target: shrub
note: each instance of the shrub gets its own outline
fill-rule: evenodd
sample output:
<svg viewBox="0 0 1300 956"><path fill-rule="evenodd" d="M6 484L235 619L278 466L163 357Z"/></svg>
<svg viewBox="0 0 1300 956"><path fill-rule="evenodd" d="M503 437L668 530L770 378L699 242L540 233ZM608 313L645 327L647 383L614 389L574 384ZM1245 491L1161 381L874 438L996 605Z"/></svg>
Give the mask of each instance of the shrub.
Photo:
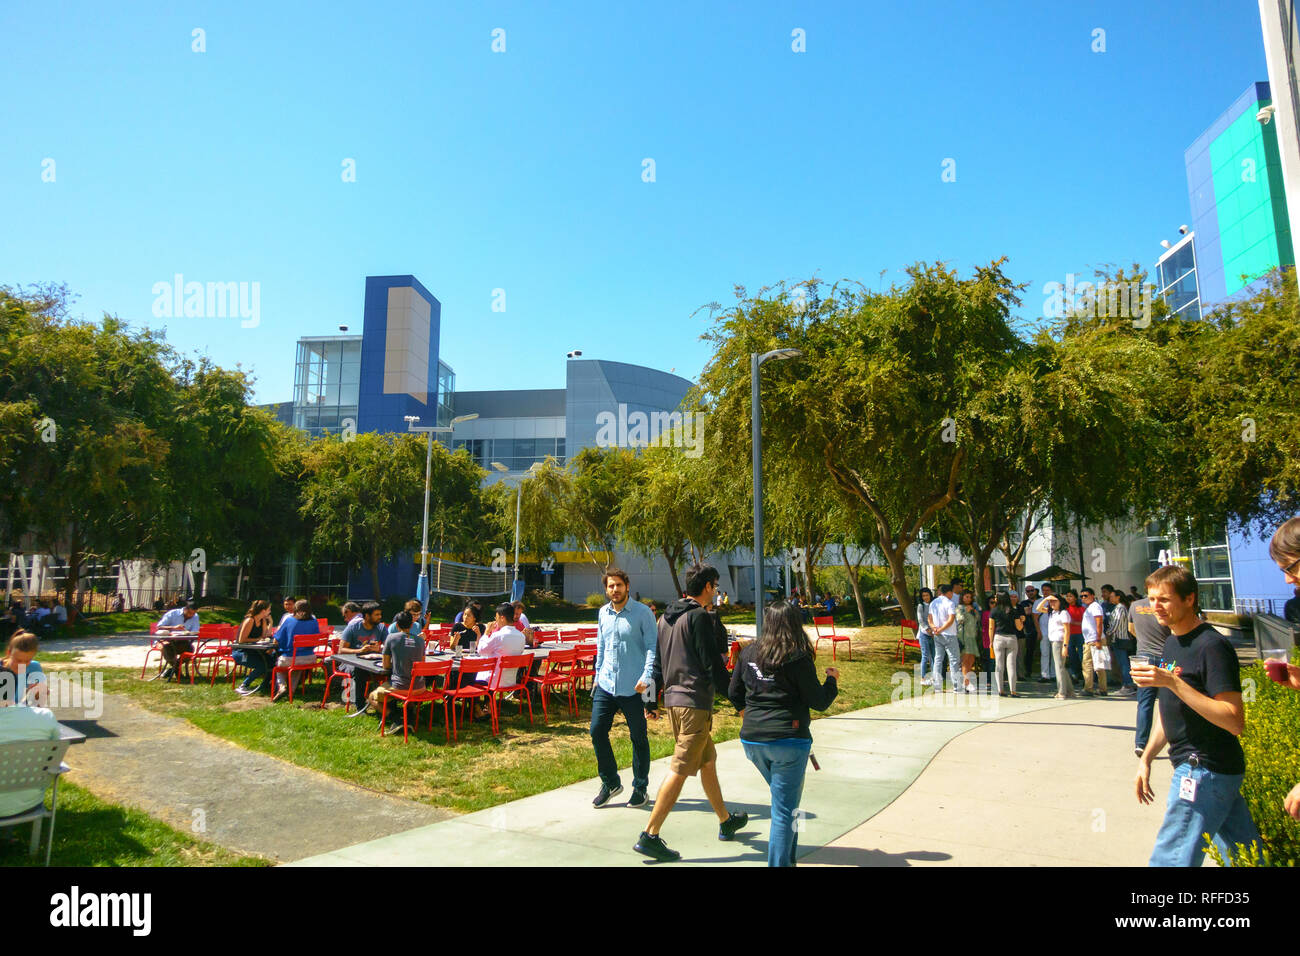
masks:
<svg viewBox="0 0 1300 956"><path fill-rule="evenodd" d="M1269 679L1262 662L1242 670L1246 725L1240 739L1245 753L1246 771L1242 791L1253 819L1261 835L1262 845L1258 853L1247 853L1245 847L1238 845L1232 853L1233 866L1300 866L1300 825L1283 810L1283 800L1300 779L1300 750L1297 746L1297 730L1300 726L1300 694ZM1220 864L1224 861L1212 845L1208 853Z"/></svg>
<svg viewBox="0 0 1300 956"><path fill-rule="evenodd" d="M593 608L598 608L604 605L607 599L604 593L598 592L591 592L586 599L586 606Z"/></svg>

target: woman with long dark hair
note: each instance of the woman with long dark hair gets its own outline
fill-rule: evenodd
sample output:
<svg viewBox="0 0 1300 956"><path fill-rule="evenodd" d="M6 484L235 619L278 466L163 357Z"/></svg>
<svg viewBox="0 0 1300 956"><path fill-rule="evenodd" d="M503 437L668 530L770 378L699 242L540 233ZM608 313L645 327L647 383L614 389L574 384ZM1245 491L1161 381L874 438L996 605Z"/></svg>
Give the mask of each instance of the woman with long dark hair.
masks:
<svg viewBox="0 0 1300 956"><path fill-rule="evenodd" d="M928 588L922 587L917 597L916 618L918 627L917 636L921 654L921 669L922 677L920 683L924 686L929 686L932 682L932 671L935 648L934 641L929 622L929 608L933 598L933 592Z"/></svg>
<svg viewBox="0 0 1300 956"><path fill-rule="evenodd" d="M273 649L263 652L253 650L235 649L231 655L237 664L248 668L248 674L235 691L242 696L249 696L266 688L266 679L270 669L270 657ZM270 604L264 600L254 600L239 627L234 643L259 643L268 638L272 631ZM252 686L256 680L257 686Z"/></svg>
<svg viewBox="0 0 1300 956"><path fill-rule="evenodd" d="M765 609L761 637L743 650L732 674L728 696L742 716L741 741L746 755L769 784L772 801L768 856L769 866L794 866L797 849L796 814L800 806L805 773L811 750L810 709L825 710L837 696L838 669L827 667L825 684L818 682L814 660L816 651L803 628L800 608L784 601Z"/></svg>

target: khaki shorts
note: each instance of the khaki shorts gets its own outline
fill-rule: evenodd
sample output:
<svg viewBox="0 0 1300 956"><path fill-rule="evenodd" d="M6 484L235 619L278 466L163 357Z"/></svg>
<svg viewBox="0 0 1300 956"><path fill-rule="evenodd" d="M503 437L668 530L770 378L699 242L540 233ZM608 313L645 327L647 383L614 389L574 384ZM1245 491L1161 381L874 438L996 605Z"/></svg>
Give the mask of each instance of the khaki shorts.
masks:
<svg viewBox="0 0 1300 956"><path fill-rule="evenodd" d="M684 776L694 776L702 766L712 763L716 760L716 752L711 736L712 712L708 710L680 707L668 707L671 726L676 740L676 747L670 763L671 772Z"/></svg>

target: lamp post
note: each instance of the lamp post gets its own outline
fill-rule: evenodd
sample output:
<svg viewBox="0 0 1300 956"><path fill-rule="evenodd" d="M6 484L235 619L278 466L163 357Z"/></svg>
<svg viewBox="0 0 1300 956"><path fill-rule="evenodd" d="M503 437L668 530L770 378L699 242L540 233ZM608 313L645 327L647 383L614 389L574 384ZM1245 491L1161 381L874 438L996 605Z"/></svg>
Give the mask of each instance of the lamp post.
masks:
<svg viewBox="0 0 1300 956"><path fill-rule="evenodd" d="M516 523L514 545L514 560L511 599L515 599L514 591L519 577L519 550L522 479L517 487L516 514ZM498 471L504 474L509 472L508 467L500 462L492 461L491 466ZM527 470L526 474L534 474L542 463L534 462Z"/></svg>
<svg viewBox="0 0 1300 956"><path fill-rule="evenodd" d="M763 533L762 522L763 512L762 497L760 393L759 378L761 365L769 359L784 360L803 356L799 349L788 348L773 350L763 354L751 353L751 406L753 495L754 557L755 615L755 638L761 637L762 629L763 595Z"/></svg>
<svg viewBox="0 0 1300 956"><path fill-rule="evenodd" d="M422 609L426 611L430 594L428 576L428 538L431 472L432 438L434 433L451 433L456 425L479 418L478 412L453 418L449 426L417 426L421 416L404 416L409 432L415 433L424 432L427 437L425 482L421 553L421 570L419 582L417 586L417 594L422 604Z"/></svg>

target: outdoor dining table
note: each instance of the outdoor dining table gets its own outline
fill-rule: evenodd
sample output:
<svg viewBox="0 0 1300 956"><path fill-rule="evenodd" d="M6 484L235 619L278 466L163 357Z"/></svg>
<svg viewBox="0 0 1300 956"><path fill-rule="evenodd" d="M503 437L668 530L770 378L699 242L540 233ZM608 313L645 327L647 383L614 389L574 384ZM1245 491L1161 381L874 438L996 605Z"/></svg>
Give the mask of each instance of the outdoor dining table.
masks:
<svg viewBox="0 0 1300 956"><path fill-rule="evenodd" d="M364 654L336 654L329 658L339 670L352 674L350 699L355 709L352 717L368 711L368 700L363 703L357 693L358 672L365 675L364 679L368 682L373 679L382 681L391 671L383 667L381 654L371 652ZM451 675L452 685L456 686L454 675L459 673L461 656L475 657L471 651L460 656L447 650L425 655L425 661L429 662L451 660L453 665ZM525 649L524 653L532 653L534 657L530 674L535 675L542 663L556 647L535 647Z"/></svg>

